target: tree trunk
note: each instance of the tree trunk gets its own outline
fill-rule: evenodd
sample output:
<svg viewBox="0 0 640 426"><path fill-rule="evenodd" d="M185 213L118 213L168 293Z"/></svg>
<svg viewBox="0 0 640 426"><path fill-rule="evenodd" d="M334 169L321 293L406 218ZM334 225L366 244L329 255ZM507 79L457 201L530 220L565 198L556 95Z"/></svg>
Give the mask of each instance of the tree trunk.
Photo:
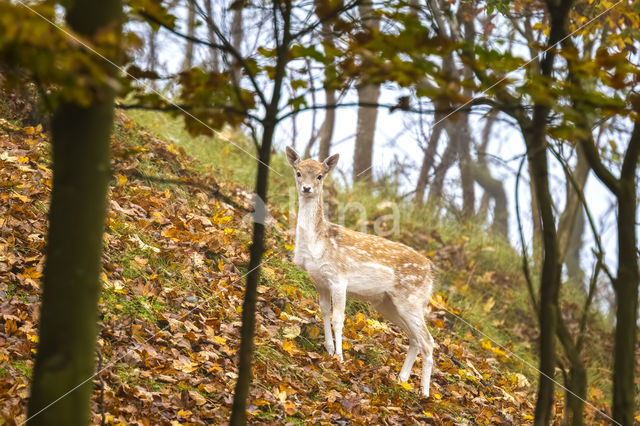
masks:
<svg viewBox="0 0 640 426"><path fill-rule="evenodd" d="M471 140L470 128L468 119L469 115L466 113L458 114L458 120L454 120L456 127L456 133L455 138L458 151L463 205L462 206L462 212L463 218L468 219L472 216L475 210L475 193L473 171L473 161L471 157Z"/></svg>
<svg viewBox="0 0 640 426"><path fill-rule="evenodd" d="M640 148L640 123L636 123L623 165L619 184L617 225L618 229L618 267L614 287L617 302L614 357L613 388L613 418L621 424L626 425L634 424L634 398L636 391L634 380L637 330L638 294L638 286L640 282L640 273L638 269L638 250L636 230L637 203L635 182L636 176L636 171Z"/></svg>
<svg viewBox="0 0 640 426"><path fill-rule="evenodd" d="M455 144L450 140L442 156L440 163L435 169L434 178L431 185L427 201L427 205L435 209L442 196L445 177L447 172L454 162L455 162L456 154ZM448 121L445 127L451 125Z"/></svg>
<svg viewBox="0 0 640 426"><path fill-rule="evenodd" d="M569 374L565 376L565 387L569 390L565 392L565 400L564 425L583 426L584 407L587 391L587 376L585 367L580 356L580 350L572 338L561 315L560 307L556 306L557 311L556 313L558 321L557 334L570 365L569 370Z"/></svg>
<svg viewBox="0 0 640 426"><path fill-rule="evenodd" d="M320 162L329 157L330 153L335 125L335 120L336 112L335 108L327 108L325 111L325 118L321 130L319 152L318 158ZM336 104L336 92L333 86L334 82L331 81L330 66L325 66L324 78L325 104L331 106ZM323 21L321 26L322 30L321 34L322 38L322 43L325 48L325 51L335 47L334 38L332 31L332 24L328 21ZM321 5L322 0L313 0L317 5Z"/></svg>
<svg viewBox="0 0 640 426"><path fill-rule="evenodd" d="M353 178L354 182L364 181L368 182L372 182L372 173L373 149L378 110L376 107L364 106L359 106L358 112L356 136L354 153L353 168ZM358 102L364 104L377 104L380 93L380 84L362 84L357 88L358 98ZM363 26L371 31L376 31L379 27L379 18L375 15L373 7L371 3L361 3L358 7Z"/></svg>
<svg viewBox="0 0 640 426"><path fill-rule="evenodd" d="M218 42L213 26L211 25L214 21L214 17L213 13L212 0L204 0L204 5L205 11L210 19L206 20L208 36L208 41L214 44ZM220 67L220 62L219 53L218 49L212 48L210 50L210 64L211 70L215 72L219 71Z"/></svg>
<svg viewBox="0 0 640 426"><path fill-rule="evenodd" d="M507 237L508 235L508 220L507 199L505 190L501 181L491 176L490 172L488 168L484 168L478 165L474 174L474 179L494 201L494 215L491 227L493 231Z"/></svg>
<svg viewBox="0 0 640 426"><path fill-rule="evenodd" d="M99 272L110 174L109 144L113 121L113 90L106 85L100 88L92 105L85 107L63 102L54 115L52 123L53 186L51 199L39 334L39 341L28 408L28 424L57 425L79 425L88 423L94 366L97 325L98 298L100 290ZM120 0L105 0L98 3L86 0L75 0L67 11L66 19L71 28L89 39L105 30L119 31L122 6Z"/></svg>
<svg viewBox="0 0 640 426"><path fill-rule="evenodd" d="M425 150L422 164L416 186L416 203L421 206L423 203L426 187L429 181L429 174L433 166L440 138L442 132L443 124L440 120L442 119L442 114L435 114L434 121L438 124L434 124L427 146Z"/></svg>
<svg viewBox="0 0 640 426"><path fill-rule="evenodd" d="M374 141L376 123L378 110L374 107L359 106L358 112L356 136L353 165L353 178L354 182L364 181L371 182L372 178L373 145ZM376 103L379 97L380 89L379 85L368 85L357 88L359 103Z"/></svg>
<svg viewBox="0 0 640 426"><path fill-rule="evenodd" d="M150 27L148 33L148 45L149 45L147 61L147 69L152 70L158 70L157 40L157 32ZM158 85L156 80L151 80L150 85L153 90L157 90Z"/></svg>
<svg viewBox="0 0 640 426"><path fill-rule="evenodd" d="M509 216L507 208L507 198L502 181L497 179L492 176L486 158L492 128L495 123L497 117L497 113L492 113L488 118L482 133L482 140L477 154L478 160L474 172L474 179L483 189L488 196L494 200L494 215L491 227L493 231L508 237L508 226ZM484 205L486 199L483 195L480 211L487 209Z"/></svg>
<svg viewBox="0 0 640 426"><path fill-rule="evenodd" d="M329 157L330 153L331 144L333 136L335 124L335 108L329 108L325 110L325 118L321 130L318 160L321 161ZM336 101L335 90L327 88L325 90L326 105L335 105Z"/></svg>
<svg viewBox="0 0 640 426"><path fill-rule="evenodd" d="M196 21L195 16L195 8L193 2L187 0L187 6L188 10L187 17L187 33L189 37L193 38L195 35L195 25ZM194 43L190 40L186 40L185 53L184 63L183 66L183 70L188 70L192 68L194 64Z"/></svg>
<svg viewBox="0 0 640 426"><path fill-rule="evenodd" d="M557 304L561 274L561 264L552 206L552 199L549 191L548 174L548 168L544 137L544 125L539 122L546 120L547 111L542 110L539 114L541 119L532 126L529 137L524 138L527 142L529 165L532 172L531 181L534 188L542 224L543 248L544 253L540 283L540 309L539 313L540 333L540 362L539 367L540 373L538 392L538 397L535 410L535 424L540 425L546 425L550 423L554 392L554 385L553 378L555 374L556 350ZM538 105L535 109L544 109Z"/></svg>
<svg viewBox="0 0 640 426"><path fill-rule="evenodd" d="M252 360L254 348L255 322L255 315L257 299L257 288L260 277L260 267L264 250L264 241L267 198L269 166L272 142L275 129L275 120L265 124L262 142L260 151L256 184L256 195L252 244L250 250L249 270L246 281L245 294L242 313L241 342L239 351L238 372L238 380L235 387L233 404L230 425L245 425L247 401L249 394L249 387L252 376Z"/></svg>
<svg viewBox="0 0 640 426"><path fill-rule="evenodd" d="M263 135L259 153L258 170L256 181L256 194L252 243L250 251L249 271L247 276L242 315L241 340L238 365L238 378L234 392L234 397L230 422L231 426L245 425L247 421L247 403L252 373L252 362L254 347L255 323L255 316L257 297L257 288L260 277L260 266L263 262L265 226L267 210L268 179L271 148L276 128L283 82L286 72L286 65L289 53L291 14L291 1L285 1L281 12L283 20L282 38L277 51L277 59L271 99L266 107L265 116L263 120Z"/></svg>
<svg viewBox="0 0 640 426"><path fill-rule="evenodd" d="M558 221L558 237L561 255L564 260L568 254L571 238L581 240L581 235L582 227L578 230L576 226L578 218L582 211L582 205L579 195L577 191L583 192L590 169L587 159L582 149L577 149L577 162L572 174L576 189L567 176L566 195L565 208ZM580 235L576 236L574 234L580 230ZM574 257L576 253L572 253Z"/></svg>
<svg viewBox="0 0 640 426"><path fill-rule="evenodd" d="M231 26L231 43L234 49L242 55L243 24L243 7L239 7L234 10ZM236 60L233 60L232 65L234 77L234 81L239 84L241 77L241 69L239 65Z"/></svg>
<svg viewBox="0 0 640 426"><path fill-rule="evenodd" d="M540 217L537 212L539 211L537 198L534 187L533 182L530 182L530 201L531 205L532 235L532 259L535 269L541 268L543 255L542 234L542 225ZM528 168L530 179L532 179L533 173L530 162Z"/></svg>
<svg viewBox="0 0 640 426"><path fill-rule="evenodd" d="M568 243L565 256L565 265L567 269L567 275L569 280L575 283L584 283L586 276L580 262L581 258L581 250L583 247L583 236L585 225L585 212L581 209L577 212L575 221Z"/></svg>

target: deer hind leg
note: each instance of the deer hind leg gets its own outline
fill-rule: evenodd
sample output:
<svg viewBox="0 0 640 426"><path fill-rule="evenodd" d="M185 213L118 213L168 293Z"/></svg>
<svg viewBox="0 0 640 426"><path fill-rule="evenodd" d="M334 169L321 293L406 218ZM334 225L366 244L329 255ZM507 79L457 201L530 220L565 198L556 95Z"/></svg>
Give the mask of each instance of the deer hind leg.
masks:
<svg viewBox="0 0 640 426"><path fill-rule="evenodd" d="M429 397L430 380L433 363L433 347L434 341L426 325L423 306L403 306L400 300L398 309L408 327L407 331L411 339L415 339L419 351L422 356L422 373L421 382L422 392L425 397Z"/></svg>
<svg viewBox="0 0 640 426"><path fill-rule="evenodd" d="M386 297L382 304L388 319L401 327L408 335L410 342L410 347L407 356L400 373L399 378L401 382L406 381L409 377L418 352L422 355L422 376L421 380L422 392L425 397L429 396L430 380L433 362L433 339L427 328L424 316L424 306L417 306L399 298L388 299Z"/></svg>
<svg viewBox="0 0 640 426"><path fill-rule="evenodd" d="M335 352L331 322L331 294L329 289L323 286L317 286L318 297L319 301L320 309L323 319L325 343L325 348L331 357Z"/></svg>
<svg viewBox="0 0 640 426"><path fill-rule="evenodd" d="M433 351L434 341L429 331L428 330L423 317L422 321L421 336L420 340L421 342L422 366L422 377L421 382L422 388L422 392L425 397L429 397L430 381L433 363Z"/></svg>
<svg viewBox="0 0 640 426"><path fill-rule="evenodd" d="M376 310L388 320L402 328L409 337L409 350L398 377L399 383L406 382L409 378L410 374L418 353L421 348L418 335L412 332L412 328L403 315L401 315L396 305L389 296L386 296L381 302L376 305Z"/></svg>

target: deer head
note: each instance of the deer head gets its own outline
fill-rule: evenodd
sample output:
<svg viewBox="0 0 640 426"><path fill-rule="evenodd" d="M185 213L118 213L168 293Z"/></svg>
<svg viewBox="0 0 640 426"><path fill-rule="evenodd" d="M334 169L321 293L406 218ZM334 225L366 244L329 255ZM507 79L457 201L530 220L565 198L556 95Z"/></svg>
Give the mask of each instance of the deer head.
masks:
<svg viewBox="0 0 640 426"><path fill-rule="evenodd" d="M322 194L322 189L324 180L327 175L337 164L339 158L339 154L335 154L320 162L310 159L301 160L296 151L287 146L286 151L288 161L294 170L298 192L301 197L309 198L313 198Z"/></svg>

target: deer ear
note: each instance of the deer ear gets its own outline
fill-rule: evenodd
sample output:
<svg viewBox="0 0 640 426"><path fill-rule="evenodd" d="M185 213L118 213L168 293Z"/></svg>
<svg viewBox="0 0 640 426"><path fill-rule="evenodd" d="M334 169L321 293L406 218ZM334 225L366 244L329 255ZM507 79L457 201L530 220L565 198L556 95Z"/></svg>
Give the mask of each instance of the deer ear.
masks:
<svg viewBox="0 0 640 426"><path fill-rule="evenodd" d="M325 159L323 163L325 173L329 173L332 169L334 169L338 162L339 158L339 154L335 154Z"/></svg>
<svg viewBox="0 0 640 426"><path fill-rule="evenodd" d="M296 167L299 162L300 162L300 158L299 156L294 149L288 146L286 148L286 153L288 161L291 165L291 166Z"/></svg>

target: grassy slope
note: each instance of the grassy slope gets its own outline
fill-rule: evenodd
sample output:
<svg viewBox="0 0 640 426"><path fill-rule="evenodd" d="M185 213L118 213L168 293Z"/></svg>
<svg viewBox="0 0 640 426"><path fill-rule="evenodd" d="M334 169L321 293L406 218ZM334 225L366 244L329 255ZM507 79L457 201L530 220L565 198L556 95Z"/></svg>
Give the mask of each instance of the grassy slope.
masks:
<svg viewBox="0 0 640 426"><path fill-rule="evenodd" d="M103 412L107 423L219 422L228 417L236 372L234 365L242 297L242 279L248 262L250 191L255 166L240 150L219 139L189 138L178 122L158 114L132 114L135 122L119 114L114 143L114 176L105 243L100 344L102 372L97 379L92 422L99 423ZM533 406L535 372L450 313L456 313L527 362L536 364L531 343L535 337L517 256L506 244L486 235L479 226L424 221L422 212L403 209L400 239L433 256L441 270L430 325L437 343L431 399L422 399L410 387L418 387L418 362L408 385L400 386L394 381L406 353L407 338L383 322L362 303L350 303L345 332L345 360L342 364L327 356L323 349L315 292L307 276L290 263L292 243L288 216L290 173L283 157L276 156L270 187L274 224L269 231L267 260L259 297L254 383L250 408L252 422L326 422L348 420L358 423L523 423L529 421ZM23 419L28 380L36 344L38 280L42 264L50 176L46 134L4 123L1 130L0 247L0 402L1 416ZM387 212L377 209L381 195L334 190L329 202L357 200L369 206L370 220ZM247 149L251 148L241 135L227 135ZM593 391L592 401L602 407L604 396ZM602 421L589 409L589 419Z"/></svg>

